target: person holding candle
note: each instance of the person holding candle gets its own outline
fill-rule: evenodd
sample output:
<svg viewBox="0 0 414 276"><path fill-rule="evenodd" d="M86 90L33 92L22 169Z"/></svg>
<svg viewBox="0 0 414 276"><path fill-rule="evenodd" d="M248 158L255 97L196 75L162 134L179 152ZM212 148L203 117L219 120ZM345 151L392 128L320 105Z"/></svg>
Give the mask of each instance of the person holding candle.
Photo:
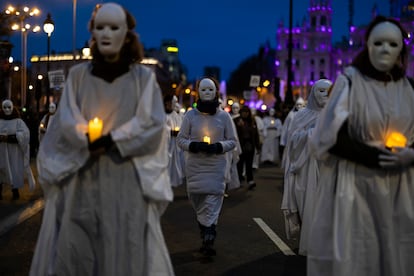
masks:
<svg viewBox="0 0 414 276"><path fill-rule="evenodd" d="M177 139L178 144L185 152L185 170L188 196L196 215L202 241L200 252L208 256L212 256L217 253L213 247L216 236L216 227L223 202L225 190L225 180L227 159L225 153L231 151L235 148L237 141L232 119L230 115L219 107L219 86L217 81L213 78L206 77L197 82L198 99L196 108L189 111L185 114Z"/></svg>
<svg viewBox="0 0 414 276"><path fill-rule="evenodd" d="M308 276L334 275L339 276L351 275L356 276L376 275L389 276L397 275L404 276L412 275L414 268L413 256L414 252L414 200L414 148L414 91L406 74L408 49L405 40L410 38L398 20L377 15L367 27L363 49L336 79L328 102L320 115L314 131L309 140L310 151L320 160L319 182L315 204L315 214L309 239L307 260ZM386 147L388 136L393 132L399 132L407 139L406 146L394 146L391 151Z"/></svg>
<svg viewBox="0 0 414 276"><path fill-rule="evenodd" d="M164 96L164 106L167 117L166 123L171 135L170 135L168 147L169 157L169 168L170 180L172 187L177 187L183 184L185 180L184 173L184 155L183 151L177 144L176 138L180 129L182 122L182 117L175 109L177 102L177 97L174 95L169 94L169 95Z"/></svg>
<svg viewBox="0 0 414 276"><path fill-rule="evenodd" d="M19 189L23 187L25 178L26 180L27 178L30 190L35 188L35 180L30 165L30 133L29 129L25 123L20 117L18 110L14 106L12 101L7 99L2 102L0 114L0 198L1 201L3 198L2 191L5 184L11 185L12 191L12 200L16 200L20 198Z"/></svg>
<svg viewBox="0 0 414 276"><path fill-rule="evenodd" d="M37 160L39 181L44 191L45 199L44 215L29 275L174 275L173 269L160 226L160 217L173 196L168 174L168 134L160 87L152 70L138 63L143 58L142 47L135 32L135 20L129 12L115 2L96 6L89 23L91 35L90 45L93 59L87 62L76 65L70 69L58 109L40 145Z"/></svg>

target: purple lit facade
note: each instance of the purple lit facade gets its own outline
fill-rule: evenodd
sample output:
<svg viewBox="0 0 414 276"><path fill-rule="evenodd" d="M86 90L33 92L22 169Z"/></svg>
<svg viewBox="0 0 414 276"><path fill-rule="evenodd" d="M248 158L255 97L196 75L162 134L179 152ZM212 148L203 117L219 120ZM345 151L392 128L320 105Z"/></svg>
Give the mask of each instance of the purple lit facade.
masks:
<svg viewBox="0 0 414 276"><path fill-rule="evenodd" d="M334 81L337 75L343 71L344 67L350 64L354 56L362 49L364 42L365 26L350 26L349 35L346 41L337 42L334 46L332 43L332 15L331 0L311 0L308 10L308 19L303 20L302 25L292 28L292 38L293 46L292 58L293 84L292 82L293 93L295 97L301 96L307 99L307 94L312 84L322 76ZM288 44L289 28L280 23L277 30L276 37L276 74L281 80L282 85L280 94L283 100L286 87L288 58ZM413 76L414 70L414 45L412 37L414 33L414 5L408 3L412 1L402 0L396 8L395 4L390 11L397 19L397 16L410 35L410 39L406 42L410 51L407 75ZM376 16L375 7L370 17ZM367 24L371 20L367 20Z"/></svg>

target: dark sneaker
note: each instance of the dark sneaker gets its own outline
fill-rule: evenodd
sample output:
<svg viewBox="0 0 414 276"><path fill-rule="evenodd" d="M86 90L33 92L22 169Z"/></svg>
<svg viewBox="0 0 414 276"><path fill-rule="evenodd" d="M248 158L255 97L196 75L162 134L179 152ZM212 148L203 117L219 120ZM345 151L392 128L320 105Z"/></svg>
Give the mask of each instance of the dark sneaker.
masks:
<svg viewBox="0 0 414 276"><path fill-rule="evenodd" d="M248 188L248 190L252 190L256 187L256 183L253 181L249 181Z"/></svg>

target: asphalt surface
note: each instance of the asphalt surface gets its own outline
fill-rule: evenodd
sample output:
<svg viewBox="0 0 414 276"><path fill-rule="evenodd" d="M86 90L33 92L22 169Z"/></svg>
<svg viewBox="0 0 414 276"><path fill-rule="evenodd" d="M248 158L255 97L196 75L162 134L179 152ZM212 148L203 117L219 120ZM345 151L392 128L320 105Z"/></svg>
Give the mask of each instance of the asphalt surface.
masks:
<svg viewBox="0 0 414 276"><path fill-rule="evenodd" d="M225 199L217 228L218 234L215 245L217 256L210 258L206 258L199 253L200 241L198 228L195 220L195 216L187 197L184 185L174 188L174 200L168 207L161 220L164 235L176 276L247 276L253 275L306 276L306 259L297 255L298 240L285 240L283 217L280 210L280 204L283 192L283 171L276 166L268 165L262 167L255 172L255 179L258 187L252 191L248 190L245 182L240 189L229 191L229 197ZM0 203L0 276L12 275L21 276L28 274L35 245L43 214L43 206L42 191L38 184L33 192L28 190L27 183L20 193L21 199L13 201L10 187L5 186L3 190L3 199ZM32 161L33 173L37 176L34 164Z"/></svg>
<svg viewBox="0 0 414 276"><path fill-rule="evenodd" d="M18 200L13 200L12 195L11 186L4 184L2 192L3 198L0 202L0 235L5 233L17 225L23 222L43 209L44 204L43 197L43 193L40 186L37 182L34 190L29 190L28 185L25 180L25 184L23 188L19 189L20 197ZM31 164L32 172L37 180L37 172L35 164L35 159L31 159Z"/></svg>

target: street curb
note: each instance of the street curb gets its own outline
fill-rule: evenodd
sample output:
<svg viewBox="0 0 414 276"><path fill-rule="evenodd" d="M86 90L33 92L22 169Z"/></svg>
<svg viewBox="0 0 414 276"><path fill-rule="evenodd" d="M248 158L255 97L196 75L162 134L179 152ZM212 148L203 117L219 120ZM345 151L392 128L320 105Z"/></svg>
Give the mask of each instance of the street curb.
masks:
<svg viewBox="0 0 414 276"><path fill-rule="evenodd" d="M36 214L44 208L44 199L41 198L33 202L28 204L27 206L23 207L19 210L11 215L10 215L1 221L0 222L0 236L1 236L6 233L14 227L28 219Z"/></svg>

